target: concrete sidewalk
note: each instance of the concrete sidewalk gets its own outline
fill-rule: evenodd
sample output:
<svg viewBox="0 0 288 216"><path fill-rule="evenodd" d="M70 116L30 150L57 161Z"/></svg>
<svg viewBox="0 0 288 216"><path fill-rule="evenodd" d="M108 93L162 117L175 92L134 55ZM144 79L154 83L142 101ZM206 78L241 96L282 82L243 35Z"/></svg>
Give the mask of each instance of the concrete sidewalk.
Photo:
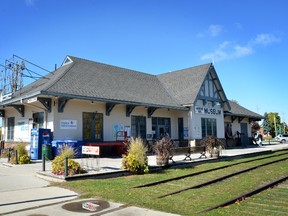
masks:
<svg viewBox="0 0 288 216"><path fill-rule="evenodd" d="M20 165L6 166L7 159L0 159L0 215L18 215L22 216L31 215L59 215L63 216L70 215L105 215L109 216L116 215L150 215L154 216L167 215L173 215L167 213L141 208L131 206L127 206L120 203L110 202L105 202L101 200L91 200L95 203L99 203L99 211L93 212L82 209L82 204L90 200L77 200L78 194L72 191L62 188L49 186L51 182L36 177L36 172L42 170L42 164L40 161L25 165ZM227 149L223 150L222 155L227 157L267 151L274 151L288 149L288 144L281 144L275 143L270 145L264 143L263 147L254 146L250 146L247 148L241 148ZM98 173L121 172L121 158L100 158L100 165L101 169ZM156 166L156 159L155 155L148 156L149 166ZM193 154L192 156L193 162L209 160L211 159L198 159L199 154ZM177 163L183 163L183 156L180 155L173 158ZM71 208L64 209L65 205L70 205L74 208L78 207L78 211L71 211ZM46 162L46 170L51 170L51 162ZM83 160L77 159L79 163L83 163ZM191 163L189 160L184 163Z"/></svg>

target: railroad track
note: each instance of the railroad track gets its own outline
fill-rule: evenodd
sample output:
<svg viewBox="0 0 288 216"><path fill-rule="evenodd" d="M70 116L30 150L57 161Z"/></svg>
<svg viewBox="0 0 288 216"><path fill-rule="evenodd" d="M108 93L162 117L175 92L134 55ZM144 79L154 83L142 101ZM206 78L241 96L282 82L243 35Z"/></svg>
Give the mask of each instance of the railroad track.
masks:
<svg viewBox="0 0 288 216"><path fill-rule="evenodd" d="M174 181L186 178L195 176L206 173L212 172L218 170L224 169L230 167L238 165L252 162L277 157L288 154L287 150L285 153L278 154L276 155L272 155L265 157L253 159L241 162L239 162L231 164L218 167L205 170L188 174L175 177L158 181L152 182L145 184L132 187L130 188L136 188L149 187L165 183L172 181Z"/></svg>
<svg viewBox="0 0 288 216"><path fill-rule="evenodd" d="M288 179L288 175L284 176L268 183L264 185L250 191L234 198L217 205L211 207L201 211L197 212L198 213L200 214L201 213L207 212L218 208L227 206L235 203L238 201L244 200L246 198L261 192L265 190L281 183L287 180Z"/></svg>
<svg viewBox="0 0 288 216"><path fill-rule="evenodd" d="M277 160L266 163L264 163L260 165L255 166L242 170L217 178L211 180L200 184L189 187L187 187L183 189L179 190L163 195L162 195L157 198L164 198L164 197L176 194L189 190L199 188L216 183L217 182L221 181L234 176L251 171L258 168L270 165L271 164L277 163L283 161L288 160L288 157L287 157L285 158L284 158Z"/></svg>
<svg viewBox="0 0 288 216"><path fill-rule="evenodd" d="M165 194L157 197L158 198L163 198L169 196L173 196L174 194L178 194L182 192L194 189L203 187L220 182L226 179L252 171L262 167L268 166L272 164L285 162L287 164L288 157L285 157L288 153L286 150L285 152L280 154L248 160L227 165L205 170L175 177L158 181L152 182L145 184L132 187L135 188L142 188L155 186L161 184L167 183L174 185L173 180L175 181L211 172L231 167L247 163L264 160L267 159L274 159L267 162L263 161L261 164L254 166L231 173L227 172L227 174L223 176L212 179L199 184L188 187L182 188L179 190L167 193L168 189ZM269 182L264 185L251 190L235 197L224 202L208 208L195 213L202 213L210 211L215 209L233 204L236 202L240 202L246 198L261 192L276 185L288 180L288 175L285 175L277 179ZM182 187L187 180L181 182ZM177 183L175 185L177 188Z"/></svg>

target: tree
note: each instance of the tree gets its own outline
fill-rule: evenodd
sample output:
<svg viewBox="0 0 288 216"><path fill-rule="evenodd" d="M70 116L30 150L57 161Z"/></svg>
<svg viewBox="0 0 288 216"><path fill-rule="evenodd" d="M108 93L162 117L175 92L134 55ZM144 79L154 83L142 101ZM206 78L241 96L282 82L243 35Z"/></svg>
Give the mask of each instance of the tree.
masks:
<svg viewBox="0 0 288 216"><path fill-rule="evenodd" d="M271 136L274 137L277 135L278 135L277 126L278 125L282 124L281 123L281 119L278 113L277 112L275 113L270 112L269 114L268 112L268 116L271 130ZM275 130L276 127L276 132Z"/></svg>
<svg viewBox="0 0 288 216"><path fill-rule="evenodd" d="M256 131L260 130L260 124L259 126L258 122L253 122L252 125L251 129L252 127L253 132Z"/></svg>
<svg viewBox="0 0 288 216"><path fill-rule="evenodd" d="M270 128L271 123L270 123L268 114L265 112L264 115L264 119L262 124L263 130L263 132L266 136L266 134L270 134L271 132L271 126Z"/></svg>

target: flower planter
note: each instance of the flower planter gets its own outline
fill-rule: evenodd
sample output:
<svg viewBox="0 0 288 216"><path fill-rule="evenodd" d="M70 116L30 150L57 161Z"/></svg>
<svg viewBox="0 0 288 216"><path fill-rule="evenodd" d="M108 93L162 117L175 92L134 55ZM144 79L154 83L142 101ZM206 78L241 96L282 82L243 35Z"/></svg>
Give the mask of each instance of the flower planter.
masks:
<svg viewBox="0 0 288 216"><path fill-rule="evenodd" d="M167 166L169 163L169 157L165 158L167 157L161 157L163 156L156 155L156 164L159 166Z"/></svg>
<svg viewBox="0 0 288 216"><path fill-rule="evenodd" d="M214 158L219 158L220 157L220 153L219 152L215 152L211 154L211 157Z"/></svg>

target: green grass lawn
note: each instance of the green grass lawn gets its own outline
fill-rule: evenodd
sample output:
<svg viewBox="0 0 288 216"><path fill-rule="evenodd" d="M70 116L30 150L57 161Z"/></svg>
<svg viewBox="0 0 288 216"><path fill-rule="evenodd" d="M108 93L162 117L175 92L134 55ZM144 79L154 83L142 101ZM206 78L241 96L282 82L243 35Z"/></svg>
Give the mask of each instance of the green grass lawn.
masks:
<svg viewBox="0 0 288 216"><path fill-rule="evenodd" d="M179 169L171 168L160 172L141 175L134 175L109 179L93 180L83 180L61 183L60 186L69 188L81 194L80 198L99 198L142 207L184 215L193 215L200 211L221 203L269 182L288 174L288 161L272 164L266 167L262 167L244 174L238 175L212 185L197 189L194 189L170 196L159 199L158 197L167 193L204 182L224 175L274 160L276 158L269 158L245 164L236 165L225 169L207 173L155 186L143 188L131 188L131 187L151 182L191 173L195 172L251 159L250 158L230 161L223 161L199 165L188 168ZM288 188L284 187L280 188L276 187L246 199L242 202L208 212L201 215L263 215L284 215L288 210L286 206L288 199ZM283 155L279 158L286 158L288 155ZM258 156L258 158L264 158L268 155L263 156ZM273 154L282 154L283 152Z"/></svg>

